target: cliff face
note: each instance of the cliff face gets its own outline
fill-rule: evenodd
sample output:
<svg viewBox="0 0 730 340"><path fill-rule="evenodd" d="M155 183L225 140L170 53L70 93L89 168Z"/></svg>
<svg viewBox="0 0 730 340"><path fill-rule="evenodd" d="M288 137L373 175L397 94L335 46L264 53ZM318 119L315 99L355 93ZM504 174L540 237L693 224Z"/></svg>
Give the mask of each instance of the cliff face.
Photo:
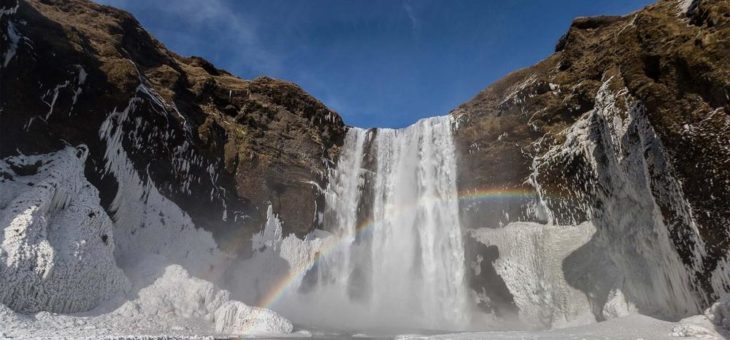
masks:
<svg viewBox="0 0 730 340"><path fill-rule="evenodd" d="M146 33L132 16L123 11L85 1L27 1L3 0L0 4L0 29L2 33L0 73L0 158L19 153L28 154L46 153L62 149L66 145L87 144L89 151L85 172L90 182L99 189L102 205L113 215L112 203L119 189L118 179L109 174L109 144L119 142L142 181L151 183L188 214L197 225L211 231L224 249L229 239L246 239L263 225L267 205L271 204L285 222L284 230L302 235L319 223L316 219L325 204L317 188L325 186L328 166L335 160L346 128L339 116L292 83L268 78L243 80L215 67L201 58L176 55Z"/></svg>
<svg viewBox="0 0 730 340"><path fill-rule="evenodd" d="M675 299L690 301L685 309L699 309L729 289L726 265L730 242L730 58L730 2L721 0L707 1L662 1L627 16L577 18L557 44L555 53L540 63L504 77L452 112L459 120L455 135L460 154L460 192L500 191L517 193L507 198L461 204L462 222L470 228L495 228L517 221L575 225L588 221L597 227L593 239L563 264L568 283L592 297L596 316L601 319L601 309L609 295L610 287L602 288L596 277L616 277L628 299L650 314L676 317L689 311L676 306L660 306L643 298L640 294L667 289ZM472 285L477 291L486 286L505 286L502 279L483 270L472 278ZM485 308L512 310L515 302L507 291L494 294ZM669 262L678 262L685 280L673 279ZM569 268L582 264L593 272L572 277ZM470 241L471 258L485 252L484 245ZM598 252L605 260L587 261L587 257ZM644 273L645 279L629 276L634 269ZM500 252L495 255L486 259L496 261Z"/></svg>

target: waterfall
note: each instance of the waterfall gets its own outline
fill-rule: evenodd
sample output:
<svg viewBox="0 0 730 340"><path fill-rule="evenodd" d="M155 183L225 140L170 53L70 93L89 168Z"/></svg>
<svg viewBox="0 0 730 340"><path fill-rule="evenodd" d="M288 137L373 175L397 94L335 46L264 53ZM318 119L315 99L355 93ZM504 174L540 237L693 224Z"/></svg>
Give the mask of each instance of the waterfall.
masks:
<svg viewBox="0 0 730 340"><path fill-rule="evenodd" d="M460 329L467 321L466 293L463 243L458 211L455 150L452 138L452 117L446 116L422 120L404 129L366 129L352 128L348 131L339 161L326 190L325 229L338 237L341 241L340 247L319 261L315 279L310 279L309 292L329 292L328 299L335 295L341 298L337 308L346 308L342 305L358 305L374 323L381 324L397 323L402 327L441 329Z"/></svg>

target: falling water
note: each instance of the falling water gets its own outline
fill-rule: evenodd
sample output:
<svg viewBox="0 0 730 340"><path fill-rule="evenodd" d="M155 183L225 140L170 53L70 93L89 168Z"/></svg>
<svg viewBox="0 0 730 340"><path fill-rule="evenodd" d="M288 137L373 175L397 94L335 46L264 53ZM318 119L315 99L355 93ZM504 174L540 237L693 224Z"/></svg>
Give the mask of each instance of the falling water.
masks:
<svg viewBox="0 0 730 340"><path fill-rule="evenodd" d="M415 328L459 329L466 321L466 299L464 253L458 211L455 152L451 133L452 119L447 116L421 120L408 128L367 130L352 127L347 134L340 160L327 189L326 229L341 238L344 245L321 261L312 290L327 291L338 290L340 296L346 297L346 303L362 305L379 325L391 320Z"/></svg>

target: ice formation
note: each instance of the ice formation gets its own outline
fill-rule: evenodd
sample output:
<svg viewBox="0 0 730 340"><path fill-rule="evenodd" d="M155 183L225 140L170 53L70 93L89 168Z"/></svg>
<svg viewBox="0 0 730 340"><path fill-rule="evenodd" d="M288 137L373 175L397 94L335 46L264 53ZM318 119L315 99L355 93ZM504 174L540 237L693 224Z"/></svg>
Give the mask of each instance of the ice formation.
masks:
<svg viewBox="0 0 730 340"><path fill-rule="evenodd" d="M101 302L126 291L129 285L125 276L117 266L114 257L115 241L112 229L112 222L99 204L98 191L84 178L84 162L88 151L84 145L77 148L68 147L54 154L31 156L20 155L0 160L0 231L0 302L18 311L27 312L50 311L64 313L84 311L95 307Z"/></svg>
<svg viewBox="0 0 730 340"><path fill-rule="evenodd" d="M284 237L282 233L282 223L270 205L267 210L267 220L263 229L252 237L251 246L254 252L251 258L232 265L228 268L230 276L227 281L233 283L230 284L233 294L247 302L259 304L267 304L275 302L268 300L275 298L277 294L295 293L297 292L278 292L277 289L281 289L291 286L295 287L300 284L305 272L315 264L321 250L335 241L331 234L321 230L316 230L304 239L299 239L293 233ZM286 284L286 287L278 287Z"/></svg>
<svg viewBox="0 0 730 340"><path fill-rule="evenodd" d="M219 289L211 282L217 280L229 259L218 248L210 233L196 227L185 212L161 194L149 176L141 177L122 146L122 139L135 135L123 130L129 114L145 101L149 93L141 90L123 110L111 112L98 133L106 146L105 176L114 176L118 187L110 208L111 218L99 203L99 192L84 178L84 164L88 151L85 146L71 147L47 155L13 156L0 161L0 227L2 231L0 254L0 331L4 336L39 337L57 336L90 337L113 335L154 336L166 334L185 336L204 334L240 335L290 333L293 327L287 320L267 309L252 307L231 299L229 292ZM58 315L48 311L62 313L84 313L72 315ZM86 73L79 69L79 82ZM39 313L31 316L15 313Z"/></svg>
<svg viewBox="0 0 730 340"><path fill-rule="evenodd" d="M137 96L130 99L127 106L121 111L114 110L100 127L99 136L106 142L105 161L105 174L114 176L118 184L118 190L110 208L115 226L115 234L118 240L118 258L121 266L141 261L150 254L163 256L171 263L179 264L195 275L203 275L209 277L219 277L220 265L225 263L226 256L222 254L210 233L195 226L189 216L174 203L161 194L149 175L142 178L132 163L122 145L126 133L136 143L136 128L131 132L125 132L124 127L128 122L130 113L149 99L154 103L157 99L141 84ZM137 126L143 122L136 121Z"/></svg>
<svg viewBox="0 0 730 340"><path fill-rule="evenodd" d="M680 259L669 235L669 230L679 226L666 224L652 189L665 191L663 204L670 206L690 228L682 237L694 253L695 265L699 268L703 250L690 210L668 165L663 147L648 121L643 105L630 97L625 89L617 91L611 90L612 79L608 79L598 91L595 108L580 119L565 134L565 142L535 160L533 182L540 192L539 178L543 167L577 158L587 159L591 177L584 179L585 192L576 192L583 203L575 210L585 212L596 229L596 233L590 241L563 261L569 284L582 290L590 297L596 316L600 320L603 306L614 289L620 290L626 301L642 313L671 319L699 312L702 299L692 288L692 276ZM544 206L550 221L555 222L549 207L560 207L561 203L544 198Z"/></svg>
<svg viewBox="0 0 730 340"><path fill-rule="evenodd" d="M589 242L596 229L589 223L573 226L540 225L536 223L514 222L502 228L481 228L472 232L471 237L488 246L496 246L499 251L499 257L494 264L496 270L505 282L517 305L521 321L525 324L544 328L572 326L596 322L591 310L590 302L583 292L571 286L567 281L562 267L564 259L581 246Z"/></svg>
<svg viewBox="0 0 730 340"><path fill-rule="evenodd" d="M270 310L247 306L239 301L230 300L228 291L217 289L212 283L190 276L186 270L178 265L168 265L150 285L140 288L134 299L125 301L117 308L110 310L103 306L86 313L71 315L65 315L43 312L28 316L19 314L0 304L0 337L28 337L51 338L60 337L83 338L120 337L137 339L150 338L205 338L239 336L268 335L290 333L293 327L290 322Z"/></svg>
<svg viewBox="0 0 730 340"><path fill-rule="evenodd" d="M238 301L228 301L216 310L215 315L215 328L216 332L226 334L265 335L277 335L289 333L293 332L293 326L290 322L269 309L248 306Z"/></svg>

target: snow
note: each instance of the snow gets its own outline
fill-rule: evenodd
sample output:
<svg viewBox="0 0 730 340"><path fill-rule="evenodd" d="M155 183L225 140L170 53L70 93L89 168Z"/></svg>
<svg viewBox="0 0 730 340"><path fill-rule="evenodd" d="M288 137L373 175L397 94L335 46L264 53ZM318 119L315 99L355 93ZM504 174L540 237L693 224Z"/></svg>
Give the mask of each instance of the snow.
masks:
<svg viewBox="0 0 730 340"><path fill-rule="evenodd" d="M0 161L0 172L4 177L0 182L0 270L0 302L18 311L33 312L44 310L58 312L78 312L93 308L100 302L127 291L129 283L115 262L114 255L115 244L112 229L112 222L99 204L98 192L85 178L83 174L87 150L85 146L74 148L68 147L54 154L34 156L13 156Z"/></svg>
<svg viewBox="0 0 730 340"><path fill-rule="evenodd" d="M293 329L293 325L287 320L270 310L264 308L254 307L250 307L238 301L229 301L215 311L215 328L216 332L228 334L265 335L275 335L291 333Z"/></svg>
<svg viewBox="0 0 730 340"><path fill-rule="evenodd" d="M685 15L690 9L697 0L678 0L679 10L680 8L680 14Z"/></svg>
<svg viewBox="0 0 730 340"><path fill-rule="evenodd" d="M0 337L39 338L160 337L238 336L261 334L285 334L293 331L292 324L274 312L263 308L251 307L230 298L230 294L201 277L217 278L210 269L224 261L209 233L196 228L176 205L162 196L151 181L142 181L119 144L114 143L115 130L102 130L102 137L108 138L107 170L117 178L119 185L118 195L112 203L113 219L99 204L98 191L84 178L84 164L88 151L85 146L69 147L51 154L31 156L19 155L0 160L0 313ZM130 233L130 227L146 225L136 233Z"/></svg>
<svg viewBox="0 0 730 340"><path fill-rule="evenodd" d="M556 146L535 160L531 182L540 194L541 206L550 223L556 223L555 214L550 208L564 204L560 199L543 194L539 178L542 168L566 163L575 158L585 159L590 173L582 181L585 191L572 191L580 205L571 212L584 212L596 229L596 235L563 264L568 282L584 291L595 308L593 312L604 319L624 314L615 308L630 310L636 308L646 314L661 318L674 319L698 313L703 301L693 287L693 273L703 266L701 262L705 252L691 208L683 196L680 183L674 176L666 152L646 116L646 110L642 103L629 96L627 89L611 90L612 79L607 79L598 91L595 107L565 132L565 143ZM674 228L682 228L682 235L692 255L692 263L686 267L681 261L668 232ZM664 219L660 203L676 215L673 220ZM573 223L580 221L579 214L573 217ZM611 305L603 309L609 300Z"/></svg>
<svg viewBox="0 0 730 340"><path fill-rule="evenodd" d="M530 328L557 328L592 323L596 321L591 311L591 305L584 293L573 287L567 282L562 266L565 259L577 249L587 243L595 233L595 227L589 223L573 226L542 225L537 223L513 222L502 228L480 228L471 232L471 236L483 244L497 246L499 253L499 257L494 264L496 271L505 282L519 310L519 320Z"/></svg>
<svg viewBox="0 0 730 340"><path fill-rule="evenodd" d="M730 331L730 296L726 296L715 302L712 306L705 311L705 317L713 323L729 331Z"/></svg>
<svg viewBox="0 0 730 340"><path fill-rule="evenodd" d="M709 329L697 326L693 328L696 333L682 333L677 330L679 326L675 323L658 320L642 315L633 315L599 323L577 327L534 332L521 331L503 332L470 332L434 335L403 335L395 338L406 340L426 339L475 340L479 339L502 340L532 339L549 340L564 340L568 339L583 340L593 339L610 340L620 339L629 340L656 340L665 339L678 340L678 337L685 337L693 339L723 339L722 335Z"/></svg>
<svg viewBox="0 0 730 340"><path fill-rule="evenodd" d="M2 67L7 67L9 63L15 55L16 53L21 36L12 22L8 22L7 29L6 38L8 42L8 49L5 51L4 56L3 63Z"/></svg>
<svg viewBox="0 0 730 340"><path fill-rule="evenodd" d="M5 15L12 15L16 13L20 5L19 0L15 0L15 5L11 7L4 7L0 8L0 18Z"/></svg>
<svg viewBox="0 0 730 340"><path fill-rule="evenodd" d="M164 271L152 284L139 290L135 299L124 302L114 310L109 311L105 305L89 312L71 315L63 315L45 312L28 315L19 314L0 304L0 332L4 337L21 338L35 337L42 338L112 338L120 337L137 339L154 337L195 338L210 338L261 335L278 335L292 332L293 326L288 321L272 311L261 308L249 307L240 302L231 300L227 291L217 289L212 283L190 276L180 265L169 265Z"/></svg>

